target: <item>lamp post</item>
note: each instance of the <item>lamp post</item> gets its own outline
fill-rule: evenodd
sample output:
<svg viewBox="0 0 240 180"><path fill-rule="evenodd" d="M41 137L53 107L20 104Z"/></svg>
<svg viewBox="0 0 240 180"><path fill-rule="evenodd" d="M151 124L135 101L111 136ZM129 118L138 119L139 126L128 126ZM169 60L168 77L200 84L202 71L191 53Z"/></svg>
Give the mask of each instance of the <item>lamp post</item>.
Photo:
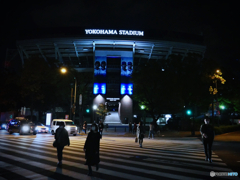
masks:
<svg viewBox="0 0 240 180"><path fill-rule="evenodd" d="M143 110L143 118L144 128L145 126L146 121L146 117L145 106L143 105L141 105L141 110Z"/></svg>
<svg viewBox="0 0 240 180"><path fill-rule="evenodd" d="M72 106L72 92L71 95L71 102L72 110L71 108L73 115L73 120L75 124L75 116L76 102L76 95L77 81L76 77L74 76L75 83L74 94L74 101ZM63 74L67 73L67 69L65 68L61 68L60 70L62 74ZM71 74L73 75L72 72Z"/></svg>
<svg viewBox="0 0 240 180"><path fill-rule="evenodd" d="M212 112L213 124L214 126L214 95L218 96L217 95L217 91L218 93L217 86L217 80L220 80L222 84L225 84L226 80L221 76L222 74L222 72L220 70L216 70L216 74L215 72L214 75L209 76L211 77L212 80L213 78L213 85L215 85L215 87L214 89L211 85L209 89L210 94L212 94ZM218 127L219 125L219 118L218 120ZM217 96L216 98L216 103L217 101Z"/></svg>
<svg viewBox="0 0 240 180"><path fill-rule="evenodd" d="M187 115L191 117L192 115L191 129L191 135L194 136L195 136L195 129L194 118L194 114L195 106L193 109L193 113L192 110L188 109L186 112Z"/></svg>
<svg viewBox="0 0 240 180"><path fill-rule="evenodd" d="M93 105L93 123L95 120L95 112L97 108L97 105Z"/></svg>

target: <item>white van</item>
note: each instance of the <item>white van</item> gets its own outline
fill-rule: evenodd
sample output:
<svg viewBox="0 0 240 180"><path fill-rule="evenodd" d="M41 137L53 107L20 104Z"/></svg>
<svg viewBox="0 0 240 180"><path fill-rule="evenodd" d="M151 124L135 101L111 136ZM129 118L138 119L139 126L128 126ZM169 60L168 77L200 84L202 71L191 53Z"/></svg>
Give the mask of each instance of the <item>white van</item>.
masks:
<svg viewBox="0 0 240 180"><path fill-rule="evenodd" d="M65 126L65 128L68 132L69 134L73 134L75 137L77 133L77 127L72 120L60 119L53 119L52 123L51 124L51 132L53 136L56 132L56 130L59 126L59 122L64 122Z"/></svg>

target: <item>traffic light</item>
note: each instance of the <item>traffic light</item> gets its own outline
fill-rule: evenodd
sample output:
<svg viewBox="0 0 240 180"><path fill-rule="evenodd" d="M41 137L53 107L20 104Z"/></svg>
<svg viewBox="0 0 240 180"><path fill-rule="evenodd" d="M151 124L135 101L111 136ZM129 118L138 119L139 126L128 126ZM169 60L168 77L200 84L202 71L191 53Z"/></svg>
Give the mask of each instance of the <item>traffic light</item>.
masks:
<svg viewBox="0 0 240 180"><path fill-rule="evenodd" d="M188 110L186 111L187 115L191 115L192 113L192 111L190 110Z"/></svg>
<svg viewBox="0 0 240 180"><path fill-rule="evenodd" d="M88 109L86 109L86 113L89 113L91 111Z"/></svg>

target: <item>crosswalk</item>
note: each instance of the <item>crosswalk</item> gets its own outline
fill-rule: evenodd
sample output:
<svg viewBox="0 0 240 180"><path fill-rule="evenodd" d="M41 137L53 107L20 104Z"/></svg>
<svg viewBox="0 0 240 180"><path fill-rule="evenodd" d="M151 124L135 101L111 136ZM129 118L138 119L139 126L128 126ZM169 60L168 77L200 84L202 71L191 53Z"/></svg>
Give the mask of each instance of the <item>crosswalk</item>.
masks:
<svg viewBox="0 0 240 180"><path fill-rule="evenodd" d="M83 148L87 136L82 136L70 137L70 147L66 146L63 151L63 163L62 168L57 167L57 154L56 149L52 146L53 136L49 135L43 135L39 134L34 138L24 136L14 137L0 137L0 180L4 180L9 179L13 180L30 179L38 180L69 179L73 180L78 179L84 180L91 179L102 180L100 179L115 180L124 180L128 179L139 180L170 179L188 180L213 179L210 174L211 171L218 172L232 172L222 160L217 155L213 153L213 164L204 161L205 156L203 152L203 146L199 140L195 140L177 141L179 140L144 139L143 148L141 148L134 142L134 138L112 137L103 137L100 143L100 167L98 171L93 168L93 177L87 176L88 170L85 164L85 156ZM214 179L237 179L237 177L219 177L214 177Z"/></svg>

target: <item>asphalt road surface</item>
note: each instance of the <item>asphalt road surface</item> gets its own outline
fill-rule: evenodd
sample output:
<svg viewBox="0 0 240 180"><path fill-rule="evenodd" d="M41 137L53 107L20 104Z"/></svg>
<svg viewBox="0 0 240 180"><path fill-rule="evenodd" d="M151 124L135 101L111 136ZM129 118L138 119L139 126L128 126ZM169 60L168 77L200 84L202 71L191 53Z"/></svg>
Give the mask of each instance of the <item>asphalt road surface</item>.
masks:
<svg viewBox="0 0 240 180"><path fill-rule="evenodd" d="M203 146L200 140L196 137L168 137L152 139L145 138L143 144L143 148L139 147L138 143L135 143L133 137L107 137L103 135L100 144L100 167L97 172L93 166L93 177L87 176L88 171L85 162L85 155L83 151L83 147L87 136L71 136L70 141L71 145L64 148L63 153L63 163L62 168L57 167L57 155L56 148L51 147L54 137L50 134L24 135L15 134L9 135L5 130L0 130L0 180L4 180L9 179L13 180L30 179L46 179L50 180L55 179L104 179L111 180L115 179L119 180L128 179L138 180L169 179L189 180L212 179L239 179L238 177L220 176L211 177L209 172L234 172L234 164L238 159L239 155L229 158L233 153L237 151L235 146L239 147L236 142L232 142L235 148L230 148L229 142L225 142L221 138L217 137L213 147L213 163L211 164L205 161L205 156L203 150Z"/></svg>

